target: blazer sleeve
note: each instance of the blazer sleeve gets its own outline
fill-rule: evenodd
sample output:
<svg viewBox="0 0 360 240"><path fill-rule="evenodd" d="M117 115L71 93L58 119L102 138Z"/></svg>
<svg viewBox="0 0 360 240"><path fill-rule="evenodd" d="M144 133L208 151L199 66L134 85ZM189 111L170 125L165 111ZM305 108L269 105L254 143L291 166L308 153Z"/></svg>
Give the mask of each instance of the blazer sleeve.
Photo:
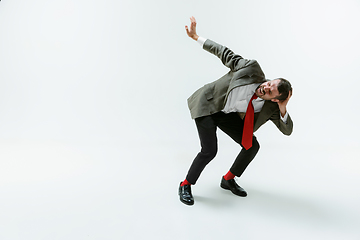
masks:
<svg viewBox="0 0 360 240"><path fill-rule="evenodd" d="M284 135L291 135L291 134L293 130L293 123L289 113L286 123L283 122L280 118L280 111L275 111L272 115L270 119L276 126Z"/></svg>
<svg viewBox="0 0 360 240"><path fill-rule="evenodd" d="M209 39L207 39L203 45L203 49L217 56L222 62L225 66L229 68L233 71L236 71L246 66L250 63L250 60L246 59L239 55L234 53L233 51L228 48L217 43Z"/></svg>

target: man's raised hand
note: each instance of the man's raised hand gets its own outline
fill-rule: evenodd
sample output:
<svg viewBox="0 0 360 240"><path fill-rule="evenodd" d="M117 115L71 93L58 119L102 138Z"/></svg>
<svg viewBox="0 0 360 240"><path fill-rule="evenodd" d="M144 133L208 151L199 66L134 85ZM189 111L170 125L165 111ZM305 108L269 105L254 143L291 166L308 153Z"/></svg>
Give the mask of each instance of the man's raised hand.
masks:
<svg viewBox="0 0 360 240"><path fill-rule="evenodd" d="M288 102L292 95L292 89L289 93L288 98L283 101L277 101L277 102L282 116L283 118L286 113L286 106Z"/></svg>
<svg viewBox="0 0 360 240"><path fill-rule="evenodd" d="M186 31L188 36L196 41L197 41L199 37L196 32L196 19L192 16L191 18L190 16L191 25L190 23L190 28L189 30L188 26L185 26Z"/></svg>

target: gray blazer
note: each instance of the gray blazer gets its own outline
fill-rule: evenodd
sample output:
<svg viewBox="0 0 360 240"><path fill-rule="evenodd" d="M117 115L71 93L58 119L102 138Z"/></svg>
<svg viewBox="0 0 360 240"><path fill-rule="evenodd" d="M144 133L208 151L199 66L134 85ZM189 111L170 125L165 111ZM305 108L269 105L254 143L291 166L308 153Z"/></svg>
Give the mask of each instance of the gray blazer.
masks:
<svg viewBox="0 0 360 240"><path fill-rule="evenodd" d="M254 60L247 60L236 54L228 48L208 39L205 42L203 48L209 52L219 57L223 64L231 70L219 79L211 83L205 85L192 94L188 99L188 105L193 119L204 116L210 115L220 111L224 108L228 95L232 89L237 87L255 83L262 83L266 81L265 76L258 62ZM286 124L280 119L280 111L277 103L270 101L265 101L264 105L260 112L255 114L254 121L254 132L262 125L270 119L284 135L289 135L292 133L293 123L289 115Z"/></svg>

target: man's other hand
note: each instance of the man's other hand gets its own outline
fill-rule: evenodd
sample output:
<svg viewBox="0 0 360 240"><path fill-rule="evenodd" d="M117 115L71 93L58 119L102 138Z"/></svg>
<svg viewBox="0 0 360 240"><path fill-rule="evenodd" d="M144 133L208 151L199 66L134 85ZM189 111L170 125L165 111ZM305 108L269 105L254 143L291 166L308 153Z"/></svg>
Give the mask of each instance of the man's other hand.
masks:
<svg viewBox="0 0 360 240"><path fill-rule="evenodd" d="M287 99L283 100L284 101L280 101L277 99L274 101L277 102L281 113L282 117L284 117L286 113L286 106L288 102L292 95L292 91L290 91L288 96Z"/></svg>

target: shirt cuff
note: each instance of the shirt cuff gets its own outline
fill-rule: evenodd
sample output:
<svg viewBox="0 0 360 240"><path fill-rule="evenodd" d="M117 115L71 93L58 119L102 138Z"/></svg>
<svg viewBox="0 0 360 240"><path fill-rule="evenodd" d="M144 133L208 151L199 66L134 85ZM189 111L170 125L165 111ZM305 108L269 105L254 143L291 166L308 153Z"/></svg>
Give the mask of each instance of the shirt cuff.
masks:
<svg viewBox="0 0 360 240"><path fill-rule="evenodd" d="M201 46L202 48L204 44L207 39L199 36L198 40L197 41Z"/></svg>
<svg viewBox="0 0 360 240"><path fill-rule="evenodd" d="M286 124L287 123L288 113L287 111L283 118L281 115L281 114L280 112L280 117L282 121Z"/></svg>

